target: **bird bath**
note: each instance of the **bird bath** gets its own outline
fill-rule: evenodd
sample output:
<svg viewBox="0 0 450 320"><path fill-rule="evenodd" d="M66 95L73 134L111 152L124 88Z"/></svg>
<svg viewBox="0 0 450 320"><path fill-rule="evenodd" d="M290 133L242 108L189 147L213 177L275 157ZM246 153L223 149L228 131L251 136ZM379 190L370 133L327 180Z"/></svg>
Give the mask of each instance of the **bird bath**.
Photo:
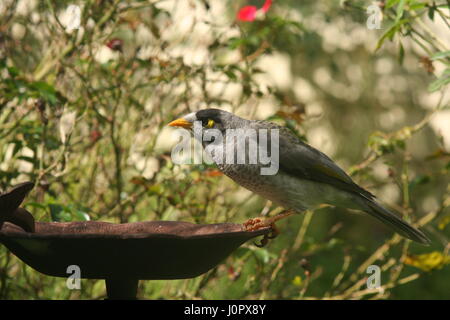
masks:
<svg viewBox="0 0 450 320"><path fill-rule="evenodd" d="M19 258L34 269L49 276L68 277L67 268L73 265L79 267L81 279L105 279L108 299L135 299L139 280L176 279L192 278L203 274L216 266L246 241L262 235L267 236L271 231L271 227L253 231L245 231L241 224L224 223L218 224L194 224L186 222L166 221L152 221L118 224L96 221L63 223L53 222L35 222L31 214L23 208L18 208L27 194L33 187L33 183L23 183L7 193L0 195L0 242Z"/></svg>

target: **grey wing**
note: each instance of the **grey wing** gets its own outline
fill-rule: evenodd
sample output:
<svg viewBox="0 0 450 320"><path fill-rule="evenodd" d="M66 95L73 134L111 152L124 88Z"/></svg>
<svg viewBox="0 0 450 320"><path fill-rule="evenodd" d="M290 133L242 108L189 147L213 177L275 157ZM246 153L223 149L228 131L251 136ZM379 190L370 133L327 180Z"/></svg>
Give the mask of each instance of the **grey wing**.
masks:
<svg viewBox="0 0 450 320"><path fill-rule="evenodd" d="M327 156L323 153L303 142L286 128L280 127L279 148L279 160L280 170L300 178L327 184L342 190L361 195L369 199L373 199L376 197L366 190L354 183L350 176L349 176Z"/></svg>

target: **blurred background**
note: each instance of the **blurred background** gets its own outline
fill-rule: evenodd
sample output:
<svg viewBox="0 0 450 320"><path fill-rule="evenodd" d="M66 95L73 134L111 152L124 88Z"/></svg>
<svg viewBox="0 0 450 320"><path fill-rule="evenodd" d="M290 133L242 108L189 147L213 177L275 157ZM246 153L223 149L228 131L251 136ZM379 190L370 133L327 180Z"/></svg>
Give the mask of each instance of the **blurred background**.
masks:
<svg viewBox="0 0 450 320"><path fill-rule="evenodd" d="M0 190L5 191L18 182L33 180L37 185L23 205L40 221L107 221L117 223L151 220L174 220L201 223L241 222L259 215L273 215L279 208L242 188L209 165L174 165L169 155L177 140L167 123L185 113L209 107L221 108L247 118L270 120L289 127L302 139L329 155L357 181L410 222L418 223L434 242L429 248L404 240L370 217L328 206L280 221L281 234L262 249L248 242L209 273L194 279L170 281L141 281L138 296L154 299L450 299L447 280L450 276L449 238L450 234L450 92L450 15L448 1L405 0L371 1L319 1L125 0L56 1L52 0L5 0L0 2ZM47 277L28 267L2 246L0 250L0 299L105 299L104 281L82 280L82 290L67 290L65 279ZM369 290L366 285L368 265L381 267L381 288Z"/></svg>

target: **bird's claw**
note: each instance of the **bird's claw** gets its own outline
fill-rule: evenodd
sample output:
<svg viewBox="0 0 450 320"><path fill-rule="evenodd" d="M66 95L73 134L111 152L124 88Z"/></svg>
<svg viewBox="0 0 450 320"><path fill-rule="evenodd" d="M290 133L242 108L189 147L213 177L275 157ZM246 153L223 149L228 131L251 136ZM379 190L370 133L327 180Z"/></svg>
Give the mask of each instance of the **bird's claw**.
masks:
<svg viewBox="0 0 450 320"><path fill-rule="evenodd" d="M265 234L261 240L259 244L255 242L254 241L254 245L261 248L266 246L268 244L269 240L276 238L279 234L280 233L279 230L273 222L270 226L271 230L270 233Z"/></svg>
<svg viewBox="0 0 450 320"><path fill-rule="evenodd" d="M276 238L280 233L278 228L276 227L275 222L290 215L294 212L287 210L274 217L270 218L256 218L250 219L243 223L244 229L247 231L254 231L259 230L263 228L270 227L271 230L270 233L264 235L264 236L260 243L253 243L258 247L264 247L268 243L270 239Z"/></svg>
<svg viewBox="0 0 450 320"><path fill-rule="evenodd" d="M256 242L254 242L254 244L255 246L260 248L264 247L268 244L269 240L270 239L266 236L268 235L264 235L263 239L261 240L259 244Z"/></svg>
<svg viewBox="0 0 450 320"><path fill-rule="evenodd" d="M259 230L263 228L271 226L269 225L271 224L267 224L264 219L260 218L252 218L243 223L243 225L245 229L245 231L254 231Z"/></svg>

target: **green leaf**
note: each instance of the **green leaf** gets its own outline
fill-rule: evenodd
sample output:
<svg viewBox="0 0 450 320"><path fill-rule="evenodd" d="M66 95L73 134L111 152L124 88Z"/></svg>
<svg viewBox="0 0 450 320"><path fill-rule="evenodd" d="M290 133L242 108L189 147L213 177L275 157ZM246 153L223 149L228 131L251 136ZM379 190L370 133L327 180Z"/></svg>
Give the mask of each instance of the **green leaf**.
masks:
<svg viewBox="0 0 450 320"><path fill-rule="evenodd" d="M450 51L442 51L444 52L439 52L433 55L430 59L433 60L444 59L442 58L450 57Z"/></svg>
<svg viewBox="0 0 450 320"><path fill-rule="evenodd" d="M417 186L426 184L430 182L431 180L430 176L426 175L420 175L416 177L409 183L409 188L412 189L416 187Z"/></svg>
<svg viewBox="0 0 450 320"><path fill-rule="evenodd" d="M398 0L388 0L386 3L386 9L392 8L394 6L400 1Z"/></svg>
<svg viewBox="0 0 450 320"><path fill-rule="evenodd" d="M271 258L276 258L276 255L275 255L264 248L261 248L249 247L249 250L252 251L252 252L258 260L259 260L264 264L268 263L269 262Z"/></svg>
<svg viewBox="0 0 450 320"><path fill-rule="evenodd" d="M396 18L395 23L398 23L403 16L404 12L404 8L406 1L407 0L400 0L400 1L397 7L396 12Z"/></svg>
<svg viewBox="0 0 450 320"><path fill-rule="evenodd" d="M13 152L13 156L17 154L21 149L22 151L23 146L23 142L19 140L13 140L12 142L14 145Z"/></svg>
<svg viewBox="0 0 450 320"><path fill-rule="evenodd" d="M50 210L51 217L53 221L60 222L62 219L62 213L64 210L62 206L58 204L56 204L50 203L52 204L48 204L48 206Z"/></svg>
<svg viewBox="0 0 450 320"><path fill-rule="evenodd" d="M81 210L75 209L74 208L76 218L78 219L76 220L85 221L90 221L90 217L89 214Z"/></svg>
<svg viewBox="0 0 450 320"><path fill-rule="evenodd" d="M23 206L26 207L31 207L43 210L45 210L47 207L43 204L35 202L28 202Z"/></svg>
<svg viewBox="0 0 450 320"><path fill-rule="evenodd" d="M440 78L437 79L431 83L428 87L428 91L430 92L434 92L439 90L446 85L450 83L450 68L447 68L443 73Z"/></svg>
<svg viewBox="0 0 450 320"><path fill-rule="evenodd" d="M45 82L39 81L37 82L33 82L30 86L31 88L36 90L39 96L45 100L46 101L53 105L57 103L56 91L54 87Z"/></svg>
<svg viewBox="0 0 450 320"><path fill-rule="evenodd" d="M235 81L237 80L237 76L236 75L233 71L228 68L223 70L225 71L224 72L227 77L231 80Z"/></svg>
<svg viewBox="0 0 450 320"><path fill-rule="evenodd" d="M404 48L401 41L399 41L399 51L398 56L399 64L402 65L403 65L404 57Z"/></svg>
<svg viewBox="0 0 450 320"><path fill-rule="evenodd" d="M433 21L434 19L434 15L436 8L435 6L431 6L429 9L428 14L429 19Z"/></svg>
<svg viewBox="0 0 450 320"><path fill-rule="evenodd" d="M232 50L237 48L244 44L246 42L244 38L233 37L228 40L228 48Z"/></svg>
<svg viewBox="0 0 450 320"><path fill-rule="evenodd" d="M377 45L375 49L375 52L379 50L385 41L387 39L392 40L397 32L399 31L402 25L408 22L407 18L399 21L390 27L381 37L378 41Z"/></svg>
<svg viewBox="0 0 450 320"><path fill-rule="evenodd" d="M56 203L51 203L47 205L49 206L51 216L53 221L63 222L67 222L76 220L81 221L89 221L90 217L88 213L86 213L84 209L79 209L75 207L75 206L71 204L66 206Z"/></svg>
<svg viewBox="0 0 450 320"><path fill-rule="evenodd" d="M440 90L441 88L449 83L450 83L450 77L446 77L448 78L438 79L436 80L431 83L428 87L428 91L430 92L434 92Z"/></svg>
<svg viewBox="0 0 450 320"><path fill-rule="evenodd" d="M12 66L10 67L8 67L8 72L11 77L14 78L18 76L19 76L19 71L16 67Z"/></svg>
<svg viewBox="0 0 450 320"><path fill-rule="evenodd" d="M425 8L427 4L424 2L417 2L409 4L410 11L411 10L415 11Z"/></svg>
<svg viewBox="0 0 450 320"><path fill-rule="evenodd" d="M447 225L450 224L450 214L449 216L443 217L439 222L438 227L440 230L444 230Z"/></svg>

